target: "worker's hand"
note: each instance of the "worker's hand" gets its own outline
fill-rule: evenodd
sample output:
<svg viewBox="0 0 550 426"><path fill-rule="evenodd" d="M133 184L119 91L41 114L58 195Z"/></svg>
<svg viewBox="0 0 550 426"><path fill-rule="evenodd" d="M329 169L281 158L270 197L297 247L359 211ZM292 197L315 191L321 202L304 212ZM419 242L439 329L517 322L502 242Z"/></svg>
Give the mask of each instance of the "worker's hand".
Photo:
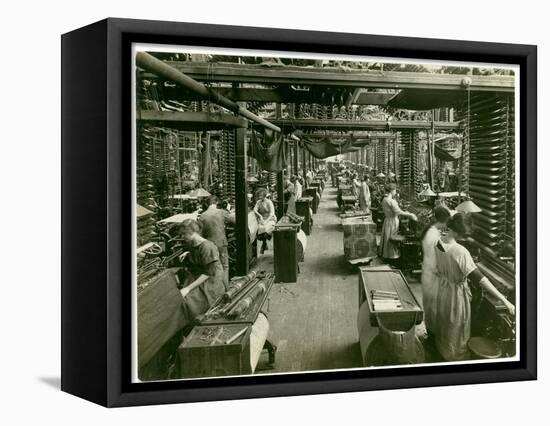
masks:
<svg viewBox="0 0 550 426"><path fill-rule="evenodd" d="M411 212L410 217L413 221L418 221L418 220L417 216L413 213L412 214Z"/></svg>
<svg viewBox="0 0 550 426"><path fill-rule="evenodd" d="M507 301L506 306L510 315L515 316L515 306L509 302L508 303Z"/></svg>
<svg viewBox="0 0 550 426"><path fill-rule="evenodd" d="M189 253L189 251L187 251L183 253L179 256L179 261L182 262L183 262Z"/></svg>

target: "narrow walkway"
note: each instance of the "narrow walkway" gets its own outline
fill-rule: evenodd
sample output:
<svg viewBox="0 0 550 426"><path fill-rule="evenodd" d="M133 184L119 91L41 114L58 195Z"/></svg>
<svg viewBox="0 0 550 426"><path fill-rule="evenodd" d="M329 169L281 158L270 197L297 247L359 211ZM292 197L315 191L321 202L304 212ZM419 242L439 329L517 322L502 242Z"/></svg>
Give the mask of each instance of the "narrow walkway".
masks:
<svg viewBox="0 0 550 426"><path fill-rule="evenodd" d="M318 211L314 216L314 225L312 234L308 238L308 244L304 262L300 263L300 273L297 283L285 284L275 284L271 291L268 304L270 327L270 339L278 348L276 356L275 370L259 371L258 373L301 371L362 367L357 333L356 318L358 307L358 273L346 262L343 255L343 234L341 230L336 201L336 188L326 186ZM272 251L268 250L261 258L254 269L273 271Z"/></svg>

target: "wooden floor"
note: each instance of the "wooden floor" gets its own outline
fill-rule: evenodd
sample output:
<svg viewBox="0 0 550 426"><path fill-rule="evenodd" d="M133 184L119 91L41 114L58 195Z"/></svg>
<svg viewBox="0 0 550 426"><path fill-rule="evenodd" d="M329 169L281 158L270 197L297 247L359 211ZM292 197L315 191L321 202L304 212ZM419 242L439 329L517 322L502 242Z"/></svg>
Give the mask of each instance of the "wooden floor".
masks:
<svg viewBox="0 0 550 426"><path fill-rule="evenodd" d="M300 273L297 283L274 284L268 302L270 329L269 338L277 347L275 370L260 371L261 373L318 370L361 367L361 359L356 322L358 307L358 272L346 262L343 256L343 233L341 229L336 200L336 189L329 186L325 189L318 211L314 216L313 233L309 237L304 263L300 263ZM272 244L260 259L254 269L259 270L273 271ZM257 368L261 369L265 362L263 357Z"/></svg>

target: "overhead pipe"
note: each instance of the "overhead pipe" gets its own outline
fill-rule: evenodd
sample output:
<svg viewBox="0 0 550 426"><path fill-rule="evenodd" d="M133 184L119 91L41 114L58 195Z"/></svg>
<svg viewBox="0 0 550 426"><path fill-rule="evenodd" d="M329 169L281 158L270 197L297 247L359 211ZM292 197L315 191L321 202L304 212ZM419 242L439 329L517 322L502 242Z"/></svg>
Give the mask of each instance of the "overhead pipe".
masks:
<svg viewBox="0 0 550 426"><path fill-rule="evenodd" d="M235 113L267 128L276 132L281 132L281 128L260 117L239 105L235 102L221 95L169 65L164 62L145 52L138 52L136 55L136 62L137 66L175 83ZM299 140L295 135L291 135L292 140Z"/></svg>

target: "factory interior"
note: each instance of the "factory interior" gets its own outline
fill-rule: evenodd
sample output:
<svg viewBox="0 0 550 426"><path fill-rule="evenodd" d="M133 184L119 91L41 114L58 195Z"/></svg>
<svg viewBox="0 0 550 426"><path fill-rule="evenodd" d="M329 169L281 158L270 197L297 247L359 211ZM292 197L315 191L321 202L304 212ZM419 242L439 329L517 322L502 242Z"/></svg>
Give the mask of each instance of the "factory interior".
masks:
<svg viewBox="0 0 550 426"><path fill-rule="evenodd" d="M139 51L135 57L135 291L137 332L135 366L140 381L186 379L365 368L507 358L516 356L516 243L515 114L516 78L512 69L389 61L306 59Z"/></svg>

